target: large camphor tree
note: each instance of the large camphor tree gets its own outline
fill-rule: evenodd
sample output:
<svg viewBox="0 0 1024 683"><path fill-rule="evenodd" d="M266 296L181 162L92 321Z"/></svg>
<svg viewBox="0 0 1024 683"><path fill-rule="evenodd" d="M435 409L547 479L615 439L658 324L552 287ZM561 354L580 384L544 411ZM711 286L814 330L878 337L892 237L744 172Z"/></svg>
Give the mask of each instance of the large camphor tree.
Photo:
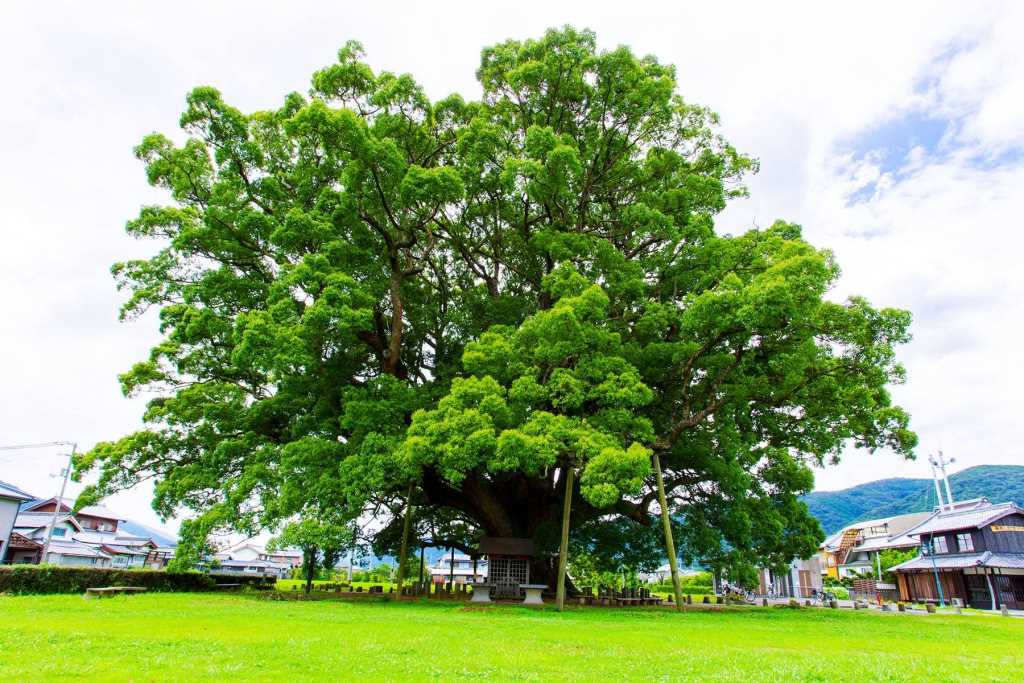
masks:
<svg viewBox="0 0 1024 683"><path fill-rule="evenodd" d="M813 551L821 532L798 497L813 487L812 469L852 446L911 454L917 440L886 388L904 379L893 349L908 340L909 313L826 297L840 272L831 254L803 241L799 226L783 222L731 236L715 229L713 220L757 165L715 133L716 115L680 98L674 68L624 48L599 52L592 33L568 28L484 49L477 74L483 93L479 102L455 96L432 102L410 76L372 72L354 42L340 50L338 62L314 74L309 95L287 94L280 109L245 114L229 106L213 88L199 87L187 96L182 143L152 134L136 148L151 183L169 191L168 205L144 207L126 229L161 246L152 258L114 265L118 285L130 292L123 318L158 309L162 340L121 378L126 394L151 393L142 430L77 457L77 476L99 469L82 502L152 478L156 483L154 507L164 515L193 511L183 526L182 561L190 561L212 531L274 528L308 509L341 511L350 518L374 509L387 524L378 533L381 548L395 550L408 497L415 498L415 530L435 529L434 541L469 548L480 535L530 537L543 552L557 548L567 468L574 467L572 541L592 550L632 548L636 559L658 560L659 507L651 457L658 455L681 556L723 566L776 565ZM553 567L544 553L534 562L534 577L554 586Z"/></svg>

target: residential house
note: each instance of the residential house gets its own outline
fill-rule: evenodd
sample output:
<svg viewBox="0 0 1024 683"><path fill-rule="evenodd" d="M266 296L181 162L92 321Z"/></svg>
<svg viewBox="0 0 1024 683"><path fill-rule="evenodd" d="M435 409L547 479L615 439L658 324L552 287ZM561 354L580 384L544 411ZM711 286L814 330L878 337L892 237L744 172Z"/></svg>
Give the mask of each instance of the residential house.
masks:
<svg viewBox="0 0 1024 683"><path fill-rule="evenodd" d="M432 583L441 584L454 580L456 584L483 582L487 574L488 564L486 560L479 559L475 562L469 555L457 553L454 557L454 569L452 554L445 554L434 564L429 567Z"/></svg>
<svg viewBox="0 0 1024 683"><path fill-rule="evenodd" d="M20 507L24 502L34 499L31 495L10 484L0 481L0 563L4 562L8 552L11 538Z"/></svg>
<svg viewBox="0 0 1024 683"><path fill-rule="evenodd" d="M230 573L261 574L272 575L282 579L290 576L293 568L300 565L302 561L300 551L297 557L289 551L288 556L270 552L264 546L248 541L244 541L217 553L214 557L220 565L218 571Z"/></svg>
<svg viewBox="0 0 1024 683"><path fill-rule="evenodd" d="M112 557L99 548L72 539L68 540L52 540L49 548L44 559L45 563L63 566L85 566L101 568L108 568L112 566Z"/></svg>
<svg viewBox="0 0 1024 683"><path fill-rule="evenodd" d="M12 531L4 564L38 564L41 562L44 544L26 537L17 532Z"/></svg>
<svg viewBox="0 0 1024 683"><path fill-rule="evenodd" d="M900 599L910 601L950 601L955 598L971 607L994 610L1005 604L1009 609L1024 609L1024 509L1013 503L992 504L984 498L959 504L948 510L938 510L927 519L905 533L918 541L921 552L918 557L893 567L891 571L896 574Z"/></svg>
<svg viewBox="0 0 1024 683"><path fill-rule="evenodd" d="M915 546L917 542L905 536L906 531L930 516L928 511L857 522L848 526L827 538L820 546L819 553L821 572L832 578L842 578L878 574L880 552L892 548L901 549Z"/></svg>
<svg viewBox="0 0 1024 683"><path fill-rule="evenodd" d="M149 555L149 551L130 546L113 543L102 543L97 547L103 552L111 556L112 560L111 566L115 568L129 569L134 568L146 568ZM155 543L151 546L155 549Z"/></svg>
<svg viewBox="0 0 1024 683"><path fill-rule="evenodd" d="M107 533L116 533L122 520L121 517L104 506L100 505L85 506L74 515L81 527L86 530ZM35 500L22 506L22 512L47 512L52 513L58 505L56 497L47 499ZM60 513L72 513L74 501L64 497L60 503Z"/></svg>
<svg viewBox="0 0 1024 683"><path fill-rule="evenodd" d="M166 568L175 555L176 551L176 546L158 545L155 549L151 556L149 567L157 570Z"/></svg>
<svg viewBox="0 0 1024 683"><path fill-rule="evenodd" d="M75 516L58 514L57 521L54 525L52 508L50 512L22 512L16 518L14 530L23 540L21 544L33 543L39 547L39 553L33 553L32 557L46 563L59 565L109 567L112 563L112 557L93 545L79 541L74 537L83 531ZM49 548L43 557L43 553L51 525L53 529ZM26 555L19 555L22 562L26 561Z"/></svg>
<svg viewBox="0 0 1024 683"><path fill-rule="evenodd" d="M759 568L758 573L758 594L763 595L769 595L777 597L804 598L810 598L814 592L822 590L822 576L821 559L817 554L807 559L794 559L784 571L779 572L766 568Z"/></svg>
<svg viewBox="0 0 1024 683"><path fill-rule="evenodd" d="M303 554L301 550L293 549L281 549L273 551L266 552L268 560L275 563L287 565L293 569L299 567L303 564Z"/></svg>
<svg viewBox="0 0 1024 683"><path fill-rule="evenodd" d="M13 530L28 539L45 544L51 525L53 526L52 539L56 541L71 541L74 534L83 531L76 518L70 515L57 515L56 524L53 524L54 517L52 512L22 512L17 516Z"/></svg>
<svg viewBox="0 0 1024 683"><path fill-rule="evenodd" d="M75 540L94 547L111 556L112 560L112 566L118 568L161 568L166 565L160 564L157 544L150 537L134 536L124 533L108 533L93 531L84 531L74 534Z"/></svg>
<svg viewBox="0 0 1024 683"><path fill-rule="evenodd" d="M10 545L11 552L4 561L11 563L38 563L43 561L43 551L55 510L57 510L57 523L53 529L50 557L54 563L127 568L143 567L154 569L165 568L176 549L176 539L168 533L157 531L123 518L102 505L86 506L78 514L72 514L73 500L66 498L39 499L0 481L0 534L6 534L3 512L11 506L3 506L4 500L12 500L16 510L20 508L13 520L10 543L0 536L0 559L4 556L5 546Z"/></svg>

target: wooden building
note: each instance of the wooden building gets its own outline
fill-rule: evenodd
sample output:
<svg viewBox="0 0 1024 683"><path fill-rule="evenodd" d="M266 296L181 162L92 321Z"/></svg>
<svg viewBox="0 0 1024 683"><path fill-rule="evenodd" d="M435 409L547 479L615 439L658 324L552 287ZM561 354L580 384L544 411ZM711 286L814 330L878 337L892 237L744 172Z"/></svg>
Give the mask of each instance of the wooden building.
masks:
<svg viewBox="0 0 1024 683"><path fill-rule="evenodd" d="M982 609L999 609L1002 604L1011 609L1024 609L1024 510L1013 503L992 504L981 498L972 506L961 505L950 511L937 511L929 519L905 533L919 540L921 553L918 557L891 568L898 578L900 600L935 602L941 598L948 602L957 597L964 605Z"/></svg>
<svg viewBox="0 0 1024 683"><path fill-rule="evenodd" d="M760 595L778 597L810 598L817 591L822 590L823 586L821 563L819 555L815 555L807 559L794 559L786 569L780 572L765 568L758 568L758 591Z"/></svg>
<svg viewBox="0 0 1024 683"><path fill-rule="evenodd" d="M37 564L41 561L44 545L25 536L17 532L12 532L10 538L4 563L11 564Z"/></svg>
<svg viewBox="0 0 1024 683"><path fill-rule="evenodd" d="M535 553L534 543L531 539L504 537L485 537L480 540L479 553L487 557L488 581L493 586L492 593L495 598L517 599L521 597L521 585L530 584L530 562Z"/></svg>

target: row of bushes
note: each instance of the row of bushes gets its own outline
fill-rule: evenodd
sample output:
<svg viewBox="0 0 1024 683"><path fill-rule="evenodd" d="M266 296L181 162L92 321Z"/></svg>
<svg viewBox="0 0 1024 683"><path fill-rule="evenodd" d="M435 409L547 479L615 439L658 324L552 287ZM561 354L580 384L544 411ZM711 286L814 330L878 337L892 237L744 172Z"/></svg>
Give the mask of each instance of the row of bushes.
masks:
<svg viewBox="0 0 1024 683"><path fill-rule="evenodd" d="M151 591L172 592L207 591L216 589L218 584L235 584L258 589L274 588L274 577L237 575L213 575L196 572L172 572L140 569L126 570L99 568L37 565L0 566L0 593L28 594L33 593L82 593L88 588L112 586L139 586Z"/></svg>
<svg viewBox="0 0 1024 683"><path fill-rule="evenodd" d="M684 581L680 581L683 594L714 594L711 584L688 583ZM674 587L671 581L652 584L649 586L652 591L663 593L674 593Z"/></svg>

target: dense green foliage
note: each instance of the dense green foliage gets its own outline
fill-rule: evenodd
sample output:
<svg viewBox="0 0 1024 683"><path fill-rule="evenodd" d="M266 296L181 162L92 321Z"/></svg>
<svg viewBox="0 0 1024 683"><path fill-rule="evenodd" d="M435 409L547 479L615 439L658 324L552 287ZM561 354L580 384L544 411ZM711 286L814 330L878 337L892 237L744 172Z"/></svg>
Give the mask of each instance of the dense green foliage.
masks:
<svg viewBox="0 0 1024 683"><path fill-rule="evenodd" d="M827 533L832 533L856 521L931 510L936 504L933 482L929 479L884 479L837 491L815 491L802 498L812 513L820 522ZM950 483L956 500L965 500L985 496L994 502L1014 502L1024 506L1024 466L1004 465L983 465L969 468L950 475Z"/></svg>
<svg viewBox="0 0 1024 683"><path fill-rule="evenodd" d="M330 571L336 564L344 548L352 547L355 535L351 524L339 523L331 519L337 515L329 516L325 514L310 517L308 513L304 517L286 524L278 535L271 539L267 546L269 550L288 548L298 548L303 554L302 575L306 580L306 592L310 591L313 581L317 576L319 570Z"/></svg>
<svg viewBox="0 0 1024 683"><path fill-rule="evenodd" d="M897 565L911 560L919 556L919 550L916 548L904 549L906 550L892 549L883 550L880 556L880 562L883 578L887 581L894 584L896 583L896 575L889 570Z"/></svg>
<svg viewBox="0 0 1024 683"><path fill-rule="evenodd" d="M156 481L155 509L168 516L184 506L199 513L182 525L183 552L199 547L214 528L254 532L316 509L400 521L409 490L416 498L416 529L431 528L430 542L470 549L481 534L532 537L543 552L555 550L567 466L578 468L572 526L620 523L633 530L651 526L657 511L650 456L658 452L684 558L725 564L781 563L813 551L822 532L797 497L813 488L812 466L836 458L848 445L910 454L916 442L906 412L891 403L888 385L904 380L894 349L908 339L909 313L874 309L861 297L838 303L825 298L840 272L831 254L804 241L799 226L781 222L733 236L716 231L713 217L744 190L741 179L757 166L716 133L717 116L678 95L675 68L623 48L599 52L593 33L566 28L531 41L512 40L484 49L477 74L483 93L477 102L455 95L432 103L411 76L372 72L354 42L341 49L338 62L314 74L309 97L289 93L279 109L246 114L228 105L214 88L199 87L187 96L182 145L154 133L136 149L151 182L169 193L169 205L144 207L127 231L162 246L156 257L115 265L117 283L130 293L123 317L158 308L163 340L121 379L126 393L152 392L142 430L77 457L77 476L98 467L100 481L82 495L85 502L150 477ZM396 545L393 522L377 535L374 548Z"/></svg>
<svg viewBox="0 0 1024 683"><path fill-rule="evenodd" d="M1024 651L1014 645L1024 637L1024 620L987 616L917 616L833 610L735 608L721 612L590 609L562 612L512 607L466 609L465 604L440 601L409 603L270 602L237 596L165 594L87 601L75 596L0 597L0 676L10 681L162 679L209 681L231 679L267 681L324 680L422 681L450 679L540 681L833 681L1001 681L1014 680L1024 665Z"/></svg>
<svg viewBox="0 0 1024 683"><path fill-rule="evenodd" d="M217 583L241 583L255 588L268 589L273 587L273 578L258 576L233 575L229 577L217 577L197 572L175 572L135 569L129 570L83 567L66 567L46 565L13 565L0 567L0 593L30 594L41 593L83 593L88 588L115 586L139 586L151 591L198 591L213 590Z"/></svg>

